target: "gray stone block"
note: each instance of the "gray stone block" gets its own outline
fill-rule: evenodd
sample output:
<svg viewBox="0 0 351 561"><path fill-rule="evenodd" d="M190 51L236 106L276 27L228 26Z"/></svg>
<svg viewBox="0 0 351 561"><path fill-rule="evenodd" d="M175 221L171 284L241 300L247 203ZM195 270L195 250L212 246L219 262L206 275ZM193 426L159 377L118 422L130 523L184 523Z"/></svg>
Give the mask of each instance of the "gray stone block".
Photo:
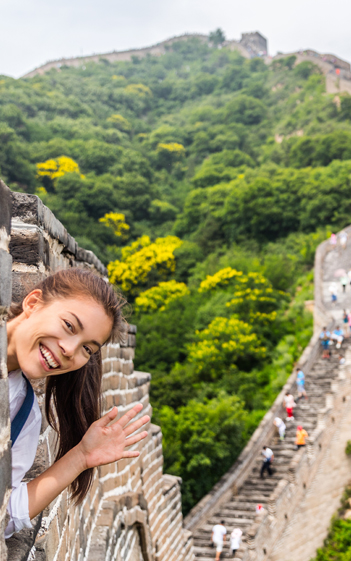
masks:
<svg viewBox="0 0 351 561"><path fill-rule="evenodd" d="M76 258L77 262L83 262L92 264L101 275L107 276L107 270L98 258L91 252L78 247L77 243L73 237L69 234L60 221L56 219L54 215L42 202L37 196L14 192L12 195L12 217L17 219L23 223L35 225L44 230L55 239L59 240L65 247L64 252L70 253Z"/></svg>
<svg viewBox="0 0 351 561"><path fill-rule="evenodd" d="M0 458L0 505L4 504L3 503L5 494L7 490L11 488L11 453L10 440L6 448L6 449L2 451Z"/></svg>
<svg viewBox="0 0 351 561"><path fill-rule="evenodd" d="M11 276L12 260L11 255L4 250L0 249L0 306L8 307L10 305L12 296L12 280Z"/></svg>
<svg viewBox="0 0 351 561"><path fill-rule="evenodd" d="M39 230L36 228L32 230L24 230L12 229L11 238L9 248L14 262L15 262L27 265L37 265L40 263L44 263L44 265L48 266L50 257L48 244Z"/></svg>
<svg viewBox="0 0 351 561"><path fill-rule="evenodd" d="M7 333L6 324L4 321L0 326L0 379L3 378L7 378L7 365L6 361L7 351ZM2 398L1 402L4 403ZM3 395L2 393L1 396Z"/></svg>
<svg viewBox="0 0 351 561"><path fill-rule="evenodd" d="M11 193L10 189L6 186L4 182L0 180L0 229L4 227L8 235L10 234L11 224L11 212L12 202Z"/></svg>
<svg viewBox="0 0 351 561"><path fill-rule="evenodd" d="M0 400L1 404L0 411L0 432L8 425L9 421L9 417L8 394L8 378L0 378Z"/></svg>
<svg viewBox="0 0 351 561"><path fill-rule="evenodd" d="M22 530L14 535L6 541L8 552L8 561L27 561L30 551L34 544L35 538L40 528L42 514L41 514L31 521L33 526L33 530L26 529Z"/></svg>

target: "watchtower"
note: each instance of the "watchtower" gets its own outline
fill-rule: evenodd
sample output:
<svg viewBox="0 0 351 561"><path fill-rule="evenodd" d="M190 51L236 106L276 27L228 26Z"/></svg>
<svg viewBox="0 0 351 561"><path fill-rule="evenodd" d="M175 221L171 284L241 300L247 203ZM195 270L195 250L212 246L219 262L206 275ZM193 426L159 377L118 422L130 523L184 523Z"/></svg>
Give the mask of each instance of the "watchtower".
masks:
<svg viewBox="0 0 351 561"><path fill-rule="evenodd" d="M249 52L253 57L258 55L262 56L268 54L268 44L266 38L262 36L259 32L255 32L243 33L240 40L240 44L244 46Z"/></svg>

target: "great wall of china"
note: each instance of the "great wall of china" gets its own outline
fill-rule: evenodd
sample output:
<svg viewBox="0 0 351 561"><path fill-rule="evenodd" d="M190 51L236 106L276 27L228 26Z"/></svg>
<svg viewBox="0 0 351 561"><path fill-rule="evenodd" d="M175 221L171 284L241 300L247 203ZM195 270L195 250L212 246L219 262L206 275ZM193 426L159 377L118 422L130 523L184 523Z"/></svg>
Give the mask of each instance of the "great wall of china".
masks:
<svg viewBox="0 0 351 561"><path fill-rule="evenodd" d="M349 292L341 295L338 305L330 308L328 286L337 267L348 267L351 262L351 241L343 253L332 252L327 241L317 248L315 263L314 335L299 362L306 374L306 386L310 399L308 403L299 404L296 410L296 424L288 427L286 441L278 442L272 422L275 416L283 414L282 406L284 391L295 387L295 374L291 375L283 389L231 469L189 514L183 522L181 512L181 483L176 477L162 474L162 438L160 428L150 424L148 441L141 445L141 457L131 462L124 461L97 470L92 489L80 508L69 508L65 492L33 521L33 531L23 530L5 542L0 538L0 559L11 561L204 561L214 557L210 543L211 527L223 518L229 530L238 525L243 531L243 543L235 559L243 561L292 561L298 551L298 561L309 561L325 538L331 517L350 478L351 461L344 452L346 441L351 438L351 349L345 340L346 365L339 366L337 357L328 362L321 360L318 336L323 324L333 325L340 320L343 308L350 299ZM6 522L6 506L10 491L10 453L6 357L6 310L12 298L17 299L23 290L23 282L36 279L60 267L90 267L102 276L107 273L95 255L79 248L74 240L36 196L13 193L1 182L0 187L0 311L1 363L0 392L3 405L0 418L0 464L1 536ZM103 393L105 409L117 404L122 412L141 400L146 410L151 412L149 401L150 374L134 371L133 364L136 328L130 325L120 345L110 345L105 348L103 358ZM36 461L27 478L39 473L51 462L54 436L44 420ZM261 448L267 443L275 452L275 473L271 479L261 481L258 477ZM295 425L301 422L310 434L307 448L295 452L293 442ZM35 390L42 405L43 386L36 383ZM256 503L264 505L264 514L256 515Z"/></svg>
<svg viewBox="0 0 351 561"><path fill-rule="evenodd" d="M32 531L23 531L6 542L0 537L0 559L11 561L188 561L214 559L210 538L212 524L223 518L229 530L238 525L244 532L243 544L235 560L278 561L309 561L325 538L332 514L337 509L343 489L350 479L351 461L344 453L346 441L351 438L351 349L345 340L346 365L340 366L335 358L328 363L321 360L318 337L322 325L339 322L343 307L351 307L350 289L340 297L338 305L331 309L328 286L337 267L349 268L351 263L351 242L343 253L332 252L327 241L317 249L315 263L314 335L299 362L305 371L310 402L298 405L296 418L304 424L310 435L307 449L295 452L293 445L294 426L289 426L285 443L278 443L272 422L275 416L282 413L283 396L286 390L295 387L294 373L290 378L231 469L188 515L183 522L181 512L181 483L176 477L162 474L162 437L160 428L151 424L147 441L141 445L141 457L133 462L123 462L97 470L93 486L87 499L80 508L68 507L65 492L36 520ZM11 475L6 356L6 313L11 300L19 297L28 278L36 279L58 268L75 266L92 268L98 274L105 276L106 270L95 255L81 248L36 196L13 193L0 181L0 395L2 402L0 418L0 514L1 536L6 522L6 506L10 492ZM140 399L150 413L149 395L150 373L134 372L133 363L136 329L131 325L120 345L109 345L104 351L104 397L106 409L116 403L123 412ZM319 65L331 85L351 84L351 75L348 63L309 51L296 54L297 61L310 60ZM50 463L53 449L53 434L44 421L37 458L28 478L40 472ZM270 444L276 455L276 471L272 479L262 482L257 478L262 444ZM259 502L265 506L264 514L256 515L255 506ZM42 404L43 388L38 384L35 389ZM335 78L335 68L341 70Z"/></svg>
<svg viewBox="0 0 351 561"><path fill-rule="evenodd" d="M351 76L350 63L332 54L322 54L310 49L290 53L278 54L272 58L268 56L267 40L258 32L243 33L240 40L227 40L223 43L223 47L238 51L243 57L248 58L259 56L263 58L268 65L273 60L292 55L296 56L296 64L308 60L317 65L326 77L326 92L334 94L346 92L351 94ZM25 74L22 78L29 78L43 74L53 69L59 71L62 66L84 67L88 63L93 62L98 63L104 60L111 62L126 61L132 61L134 57L141 58L148 56L160 56L166 53L173 43L191 38L196 38L203 42L209 42L209 36L202 34L185 34L180 36L176 36L146 48L132 49L124 51L120 51L54 60L46 63Z"/></svg>
<svg viewBox="0 0 351 561"><path fill-rule="evenodd" d="M6 311L12 298L17 301L23 293L23 285L32 285L45 275L60 268L78 267L89 268L106 278L107 270L93 253L81 249L61 224L36 196L12 192L0 181L0 397L2 405L0 419L0 559L12 561L165 561L189 561L193 559L191 533L182 525L180 482L177 477L163 474L162 436L160 428L152 424L148 427L149 437L139 445L141 456L131 461L123 461L96 469L92 488L83 503L77 508L68 505L66 491L62 494L39 516L33 522L33 530L23 530L5 542L3 536L6 523L6 507L11 485L10 434L6 357ZM133 370L133 361L137 329L131 324L124 334L120 344L110 344L103 348L103 407L105 412L117 404L120 416L137 402L143 402L145 412L151 414L152 410L149 401L150 374ZM39 446L34 465L26 477L31 479L40 473L51 463L54 449L54 435L43 414L43 420ZM43 407L44 385L36 382L35 389L39 403Z"/></svg>

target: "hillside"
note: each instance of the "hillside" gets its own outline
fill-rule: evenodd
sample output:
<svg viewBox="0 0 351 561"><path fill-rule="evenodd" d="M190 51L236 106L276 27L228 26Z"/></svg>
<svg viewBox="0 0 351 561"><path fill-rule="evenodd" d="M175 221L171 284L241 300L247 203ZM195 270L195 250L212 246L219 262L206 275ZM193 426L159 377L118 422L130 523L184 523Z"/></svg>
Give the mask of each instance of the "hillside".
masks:
<svg viewBox="0 0 351 561"><path fill-rule="evenodd" d="M244 59L239 53L225 48L219 49L195 38L172 43L165 55L112 63L104 59L75 68L62 66L41 76L17 80L0 76L0 174L12 189L38 194L84 248L93 250L109 267L110 279L122 290L134 310L130 320L138 325L137 367L154 375L151 391L155 422L162 424L167 471L183 477L184 509L188 510L230 466L281 387L312 331L311 315L304 307L304 300L311 298L311 269L315 246L333 230L349 224L351 201L351 96L325 94L325 77L317 66L307 60L297 64L294 56L279 58L268 67L261 58Z"/></svg>

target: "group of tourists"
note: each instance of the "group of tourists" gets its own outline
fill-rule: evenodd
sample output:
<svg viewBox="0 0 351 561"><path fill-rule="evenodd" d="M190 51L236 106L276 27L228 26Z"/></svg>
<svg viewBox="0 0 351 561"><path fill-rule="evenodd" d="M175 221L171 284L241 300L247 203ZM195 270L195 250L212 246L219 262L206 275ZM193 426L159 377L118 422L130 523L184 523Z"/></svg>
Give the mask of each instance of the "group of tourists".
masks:
<svg viewBox="0 0 351 561"><path fill-rule="evenodd" d="M334 233L331 234L330 239L330 243L331 249L335 249L338 245L339 246L341 250L345 250L347 245L348 236L347 232L344 230L337 235Z"/></svg>
<svg viewBox="0 0 351 561"><path fill-rule="evenodd" d="M344 338L349 336L349 332L347 328L345 328L345 332L338 324L332 333L324 326L320 336L323 351L322 354L322 359L331 359L331 347L335 341L336 349L340 349L343 342ZM344 310L344 315L343 320L345 325L349 325L349 316L351 322L351 314L347 314L346 310Z"/></svg>
<svg viewBox="0 0 351 561"><path fill-rule="evenodd" d="M301 368L297 366L296 371L296 377L297 391L298 395L295 403L295 399L289 390L288 392L287 390L284 400L287 415L286 420L289 421L294 420L293 410L297 403L301 398L308 400L307 394L305 388L305 376Z"/></svg>
<svg viewBox="0 0 351 561"><path fill-rule="evenodd" d="M297 402L301 399L308 399L305 387L305 376L301 368L297 366L296 371L296 377L297 391L298 395L295 402L295 399L291 392L287 391L284 400L287 416L285 420L289 422L294 420L293 410ZM270 476L273 474L272 467L272 463L274 459L274 455L272 450L265 445L262 450L262 454L264 458L261 467L260 476L263 480L265 471L267 471ZM301 425L297 425L295 443L296 449L306 445L306 438L308 438L308 433ZM285 441L286 425L280 417L276 417L274 420L274 424L278 431L280 441Z"/></svg>
<svg viewBox="0 0 351 561"><path fill-rule="evenodd" d="M273 474L272 465L274 458L274 454L272 450L268 447L264 446L262 450L262 454L264 458L261 467L260 474L260 478L263 479L264 477L264 473L266 470L271 477ZM301 425L297 426L295 442L296 450L306 445L306 439L308 438L308 434L306 430ZM282 442L285 438L286 426L282 419L277 416L274 421L274 425L277 427L279 434L280 439Z"/></svg>
<svg viewBox="0 0 351 561"><path fill-rule="evenodd" d="M227 532L225 525L225 521L223 520L218 524L214 525L212 529L212 542L214 547L216 547L216 561L219 561L222 550L223 552L223 547L226 540ZM241 543L242 531L240 528L234 528L230 535L230 547L232 556L235 556L236 552L239 548ZM258 507L262 507L262 505L257 505ZM257 506L256 510L257 513Z"/></svg>

